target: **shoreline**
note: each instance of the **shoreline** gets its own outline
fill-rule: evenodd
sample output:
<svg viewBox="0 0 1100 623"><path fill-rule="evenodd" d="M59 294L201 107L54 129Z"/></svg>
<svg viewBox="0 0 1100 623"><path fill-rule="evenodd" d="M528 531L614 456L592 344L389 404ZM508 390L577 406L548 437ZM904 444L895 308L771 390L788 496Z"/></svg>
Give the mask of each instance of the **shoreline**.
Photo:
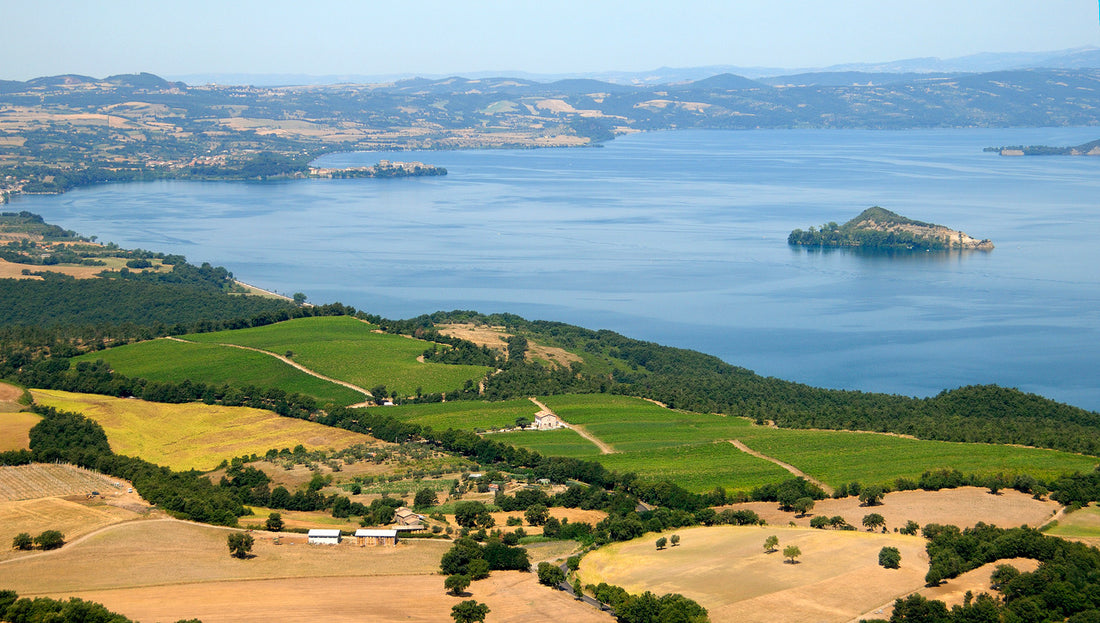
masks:
<svg viewBox="0 0 1100 623"><path fill-rule="evenodd" d="M293 302L293 298L268 290L247 283L233 278L233 282L249 291L241 294L264 296Z"/></svg>

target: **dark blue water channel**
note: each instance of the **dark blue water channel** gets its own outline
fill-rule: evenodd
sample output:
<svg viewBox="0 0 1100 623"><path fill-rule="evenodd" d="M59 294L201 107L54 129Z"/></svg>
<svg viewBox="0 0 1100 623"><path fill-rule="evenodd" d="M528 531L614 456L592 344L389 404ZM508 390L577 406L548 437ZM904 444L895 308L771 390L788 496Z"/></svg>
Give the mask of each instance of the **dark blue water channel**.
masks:
<svg viewBox="0 0 1100 623"><path fill-rule="evenodd" d="M597 149L333 154L318 161L327 167L372 164L382 158L419 160L448 168L447 177L391 180L317 180L269 183L158 182L94 186L58 196L20 197L9 207L41 213L48 221L122 245L184 254L192 261L224 265L246 282L285 293L304 292L315 302L340 301L390 318L408 317L437 310L476 309L614 330L629 336L704 351L760 373L822 386L925 395L966 384L998 382L1095 410L1100 405L1100 157L1003 157L981 151L986 145L1078 144L1100 137L1100 128L901 131L807 130L726 132L680 131L626 136ZM795 249L785 243L790 229L849 219L871 204L995 241L993 252L893 255Z"/></svg>

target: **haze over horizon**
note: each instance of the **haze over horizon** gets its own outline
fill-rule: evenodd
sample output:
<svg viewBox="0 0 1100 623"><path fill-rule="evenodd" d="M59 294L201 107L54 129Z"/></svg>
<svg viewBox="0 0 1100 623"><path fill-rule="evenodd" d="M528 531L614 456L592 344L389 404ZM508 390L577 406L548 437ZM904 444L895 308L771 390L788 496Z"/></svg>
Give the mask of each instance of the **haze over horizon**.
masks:
<svg viewBox="0 0 1100 623"><path fill-rule="evenodd" d="M300 3L244 1L228 4L199 0L185 4L121 1L90 5L72 0L29 3L1 0L7 26L0 52L11 63L0 69L0 79L24 80L40 76L73 73L102 77L113 74L147 72L165 76L220 73L334 75L431 75L485 73L579 74L616 71L639 72L664 67L735 66L789 68L815 68L854 63L879 63L930 56L945 59L984 53L1051 51L1100 46L1100 19L1097 3L1078 0L974 0L963 3L941 0L914 2L855 0L831 3L804 1L713 3L692 0L674 5L650 0L593 3L571 0L555 3L551 12L537 5L493 0L470 6L436 0L381 4L326 0L304 9Z"/></svg>

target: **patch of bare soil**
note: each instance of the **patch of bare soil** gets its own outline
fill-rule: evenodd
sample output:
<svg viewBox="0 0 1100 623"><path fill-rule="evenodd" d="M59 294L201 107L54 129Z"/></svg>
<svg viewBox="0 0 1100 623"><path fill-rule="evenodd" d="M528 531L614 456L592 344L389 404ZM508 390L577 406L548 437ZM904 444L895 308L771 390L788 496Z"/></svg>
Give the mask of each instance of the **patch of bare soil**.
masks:
<svg viewBox="0 0 1100 623"><path fill-rule="evenodd" d="M477 345L504 352L507 350L506 339L512 336L500 326L481 325L470 323L453 323L435 325L441 334L469 341ZM540 359L554 365L568 367L570 363L583 361L580 357L561 348L546 346L529 340L527 355L527 360L535 360Z"/></svg>
<svg viewBox="0 0 1100 623"><path fill-rule="evenodd" d="M14 403L23 395L23 391L21 388L5 383L0 383L0 403Z"/></svg>
<svg viewBox="0 0 1100 623"><path fill-rule="evenodd" d="M266 623L273 620L336 623L368 621L381 623L450 621L451 606L467 599L474 599L490 606L488 621L503 623L557 623L564 621L583 623L610 623L613 617L574 600L565 593L539 585L533 573L495 572L487 579L473 583L461 598L445 594L442 575L413 575L377 577L311 578L181 584L161 587L68 593L54 597L76 596L102 603L109 609L141 621L166 621L195 617L207 623L235 622L246 623Z"/></svg>
<svg viewBox="0 0 1100 623"><path fill-rule="evenodd" d="M1013 490L1003 491L998 495L992 495L986 489L971 487L934 491L905 491L886 494L883 504L871 507L861 506L857 497L817 501L811 514L801 518L792 512L779 511L776 502L757 502L732 505L718 508L751 509L772 525L787 525L792 521L798 526L808 527L813 516L841 516L850 524L862 529L862 518L868 514L877 513L885 517L889 531L903 526L911 519L922 526L931 523L949 524L967 528L981 522L1006 527L1025 525L1036 527L1044 525L1060 507L1056 502L1038 500Z"/></svg>
<svg viewBox="0 0 1100 623"><path fill-rule="evenodd" d="M993 595L997 594L991 587L991 576L997 565L1008 564L1023 572L1033 572L1040 566L1038 561L1026 558L1002 559L985 565L935 587L926 587L914 592L929 599L943 601L949 609L953 606L963 604L967 592L977 595L983 592ZM862 619L876 618L881 619L889 619L893 612L893 601L866 613L853 619L849 623L857 623Z"/></svg>

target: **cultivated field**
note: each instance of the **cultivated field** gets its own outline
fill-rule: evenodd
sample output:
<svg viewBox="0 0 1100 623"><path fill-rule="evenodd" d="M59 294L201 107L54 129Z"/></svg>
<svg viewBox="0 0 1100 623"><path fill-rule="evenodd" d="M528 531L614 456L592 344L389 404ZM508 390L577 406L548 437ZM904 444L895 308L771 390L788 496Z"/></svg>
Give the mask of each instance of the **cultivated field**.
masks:
<svg viewBox="0 0 1100 623"><path fill-rule="evenodd" d="M0 466L0 501L11 501L73 495L83 495L96 491L105 492L129 488L125 481L105 476L92 471L69 465L53 464L31 464L16 466Z"/></svg>
<svg viewBox="0 0 1100 623"><path fill-rule="evenodd" d="M638 398L599 394L551 396L539 399L569 424L579 426L615 450L610 454L600 454L599 448L571 430L495 433L491 438L551 455L591 458L619 472L634 472L646 478L669 478L695 492L705 492L720 486L730 490L742 490L791 477L776 463L741 452L728 441L737 440L768 457L790 464L810 476L834 487L857 480L864 484L891 483L899 477L918 479L925 470L956 469L966 474L1012 476L1024 472L1044 479L1078 471L1092 471L1098 458L1049 450L988 444L970 444L918 440L895 435L838 431L778 429L755 425L745 418L675 411ZM491 415L493 407L482 403L447 403L431 406L430 415L411 417L414 421L473 429L508 424L511 414ZM409 407L407 413L418 413L418 407Z"/></svg>
<svg viewBox="0 0 1100 623"><path fill-rule="evenodd" d="M371 407L366 410L382 413L404 421L409 421L428 426L438 430L450 428L463 429L492 429L514 426L517 418L524 417L532 422L539 409L529 399L512 400L496 402L462 401L444 403L404 405L392 407Z"/></svg>
<svg viewBox="0 0 1100 623"><path fill-rule="evenodd" d="M75 596L96 601L135 619L152 621L196 617L208 623L235 621L306 620L324 622L361 621L367 612L371 621L449 621L450 607L462 599L478 599L491 607L490 621L545 621L611 622L611 617L575 601L563 593L539 586L533 573L494 572L489 579L474 583L460 599L444 594L443 576L437 574L439 559L450 544L444 541L406 541L396 548L359 548L349 542L338 546L274 545L270 534L257 532L253 558L239 561L230 557L225 543L228 530L170 520L148 520L119 525L51 554L0 564L0 584L24 595Z"/></svg>
<svg viewBox="0 0 1100 623"><path fill-rule="evenodd" d="M482 366L449 365L418 362L417 357L433 346L430 342L377 332L373 326L350 317L319 317L297 319L261 327L213 333L189 335L185 339L207 343L232 343L282 354L292 350L294 360L316 372L369 389L382 384L401 395L414 395L419 387L423 393L447 392L462 388L467 380L476 382L490 370Z"/></svg>
<svg viewBox="0 0 1100 623"><path fill-rule="evenodd" d="M1058 523L1044 530L1047 534L1071 540L1079 541L1094 546L1100 546L1100 507L1093 505L1075 511L1067 513L1056 519Z"/></svg>
<svg viewBox="0 0 1100 623"><path fill-rule="evenodd" d="M367 620L379 623L438 623L451 620L450 608L465 599L475 599L490 606L487 621L498 623L611 623L615 618L574 600L565 593L540 586L531 573L494 572L489 578L473 583L462 597L446 595L442 586L443 577L436 575L412 575L361 577L314 578L208 582L132 589L75 592L52 595L57 598L75 596L102 603L111 610L141 621L170 621L193 616L207 623L266 623L273 620L327 623L349 623Z"/></svg>
<svg viewBox="0 0 1100 623"><path fill-rule="evenodd" d="M131 483L72 466L53 464L33 464L0 467L0 559L29 555L8 550L8 546L16 534L23 532L36 535L45 530L53 529L61 531L68 542L103 526L140 517L150 511L150 507L135 493L128 493ZM100 495L91 496L94 491Z"/></svg>
<svg viewBox="0 0 1100 623"><path fill-rule="evenodd" d="M997 495L992 495L984 488L962 487L935 491L920 490L893 492L884 496L883 504L870 507L861 506L857 497L817 500L811 514L799 518L795 513L778 510L778 504L773 502L755 502L725 506L718 509L751 509L771 525L787 525L792 522L801 527L808 527L813 516L842 516L850 524L862 529L862 518L869 513L877 513L883 516L889 530L902 527L911 520L923 526L929 523L950 524L965 528L982 522L1008 528L1024 525L1038 527L1048 522L1061 506L1055 502L1039 500L1013 490L1006 490Z"/></svg>
<svg viewBox="0 0 1100 623"><path fill-rule="evenodd" d="M724 527L678 529L682 544L657 552L653 533L631 542L613 544L585 556L579 570L583 584L605 582L622 586L630 592L681 593L707 607L712 621L782 621L792 622L845 621L922 586L928 562L921 537L769 527ZM885 546L897 547L901 553L901 569L889 570L878 566L878 551ZM796 565L784 562L781 550L788 545L797 545L802 553ZM778 535L780 552L764 553L763 544L768 535Z"/></svg>
<svg viewBox="0 0 1100 623"><path fill-rule="evenodd" d="M348 405L360 402L364 399L363 394L328 381L312 376L263 353L209 344L190 343L164 339L157 339L85 354L74 360L92 362L102 359L114 370L124 375L156 381L179 383L186 380L218 386L228 384L235 387L254 386L262 388L277 388L289 393L298 393L312 397L320 404Z"/></svg>
<svg viewBox="0 0 1100 623"><path fill-rule="evenodd" d="M29 449L29 431L41 419L38 415L28 412L4 411L4 404L0 402L0 452L25 449Z"/></svg>
<svg viewBox="0 0 1100 623"><path fill-rule="evenodd" d="M263 454L269 449L288 448L300 444L309 449L337 449L374 441L371 437L306 421L282 417L269 411L244 407L228 407L198 403L166 404L88 394L80 394L49 390L31 390L36 403L64 410L80 412L103 426L113 451L139 457L154 463L178 469L211 470L223 460L254 453Z"/></svg>

